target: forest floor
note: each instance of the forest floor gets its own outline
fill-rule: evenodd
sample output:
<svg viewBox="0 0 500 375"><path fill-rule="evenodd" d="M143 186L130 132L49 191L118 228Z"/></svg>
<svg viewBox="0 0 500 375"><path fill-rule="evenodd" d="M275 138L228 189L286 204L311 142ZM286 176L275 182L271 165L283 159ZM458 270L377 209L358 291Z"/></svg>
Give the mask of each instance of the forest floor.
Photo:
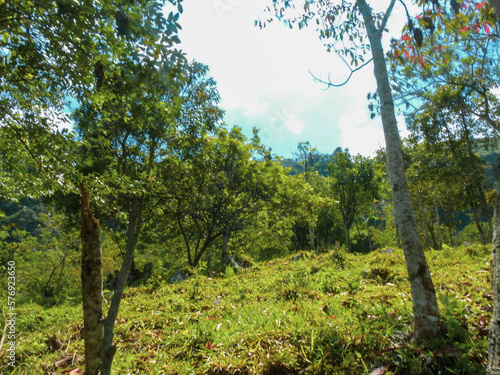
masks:
<svg viewBox="0 0 500 375"><path fill-rule="evenodd" d="M257 264L243 271L211 277L199 272L190 279L179 284L167 284L157 279L146 286L126 289L115 328L115 341L118 347L113 366L114 374L372 374L484 374L487 357L487 335L491 315L490 246L472 245L426 252L437 293L442 320L442 337L418 344L410 343L412 320L410 291L402 250L397 249L392 252L376 251L366 255L347 254L337 250L319 255L308 253L295 262L291 257ZM17 332L16 367L10 367L6 358L7 338L1 351L0 374L78 374L83 366L82 314L81 306L67 304L49 308L27 303L17 307L16 328Z"/></svg>

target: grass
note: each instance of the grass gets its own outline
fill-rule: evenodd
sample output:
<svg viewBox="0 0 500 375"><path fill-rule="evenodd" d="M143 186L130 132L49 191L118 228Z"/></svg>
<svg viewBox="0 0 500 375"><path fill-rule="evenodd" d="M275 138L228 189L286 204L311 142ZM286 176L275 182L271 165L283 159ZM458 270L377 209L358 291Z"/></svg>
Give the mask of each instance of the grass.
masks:
<svg viewBox="0 0 500 375"><path fill-rule="evenodd" d="M443 337L417 344L408 340L412 322L410 293L402 250L396 250L391 254L378 251L367 255L345 254L339 251L320 255L308 254L297 262L289 258L257 264L243 273L210 278L199 274L180 284L170 285L156 282L144 287L126 289L115 330L115 341L118 347L113 366L114 374L372 374L484 374L487 355L487 329L491 315L491 292L489 266L489 247L470 246L439 251L430 250L427 255L439 299ZM16 368L9 368L5 359L0 364L0 374L69 374L72 369L83 368L82 312L80 306L63 305L47 309L31 304L18 306Z"/></svg>

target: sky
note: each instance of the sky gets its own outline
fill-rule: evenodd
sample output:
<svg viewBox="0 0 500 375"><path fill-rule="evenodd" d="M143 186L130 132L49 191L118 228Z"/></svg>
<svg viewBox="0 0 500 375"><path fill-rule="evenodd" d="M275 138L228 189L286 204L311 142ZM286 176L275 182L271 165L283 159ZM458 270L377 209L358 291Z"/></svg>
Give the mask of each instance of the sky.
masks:
<svg viewBox="0 0 500 375"><path fill-rule="evenodd" d="M349 74L348 67L333 53L328 53L314 28L299 30L288 28L276 21L261 30L253 24L272 0L190 0L183 2L184 11L179 20L182 27L180 34L181 48L189 57L209 66L211 76L215 79L221 98L221 108L226 111L225 121L228 126L239 125L247 136L251 136L253 127L259 128L262 142L279 156L292 157L300 141L308 141L322 153L332 153L337 147L348 148L351 153L373 156L376 150L385 146L380 116L370 120L367 94L376 90L372 63L355 73L347 85L340 88L329 88L325 85L314 81L313 74L324 79L330 78L335 83L343 82ZM404 20L403 14L404 10L396 5L391 19ZM399 35L402 24L397 22L389 25L395 36ZM400 129L405 125L399 120Z"/></svg>

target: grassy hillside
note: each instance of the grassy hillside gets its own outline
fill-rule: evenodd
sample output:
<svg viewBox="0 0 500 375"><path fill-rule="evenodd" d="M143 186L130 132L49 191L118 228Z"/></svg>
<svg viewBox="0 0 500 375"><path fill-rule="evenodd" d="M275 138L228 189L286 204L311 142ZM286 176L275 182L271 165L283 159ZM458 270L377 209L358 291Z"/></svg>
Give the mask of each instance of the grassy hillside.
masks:
<svg viewBox="0 0 500 375"><path fill-rule="evenodd" d="M209 277L200 272L181 284L171 285L156 281L145 287L128 289L125 294L116 327L117 352L114 364L115 374L483 374L487 355L487 328L491 314L491 301L489 267L489 247L470 246L426 253L440 301L443 337L418 345L409 342L408 335L412 320L409 288L402 251L378 252L366 255L345 254L339 251L321 255L305 254L303 258L295 261L290 258L258 264L237 275L227 269L225 275ZM18 307L18 329L17 366L13 371L4 359L0 364L0 374L70 374L72 370L83 366L82 315L80 306L63 306L45 309L32 304Z"/></svg>

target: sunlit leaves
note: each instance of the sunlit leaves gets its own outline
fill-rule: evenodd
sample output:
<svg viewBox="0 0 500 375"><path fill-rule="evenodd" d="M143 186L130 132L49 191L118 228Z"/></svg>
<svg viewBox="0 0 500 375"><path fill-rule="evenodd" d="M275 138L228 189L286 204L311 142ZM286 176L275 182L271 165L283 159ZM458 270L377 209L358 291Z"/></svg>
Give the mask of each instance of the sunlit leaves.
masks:
<svg viewBox="0 0 500 375"><path fill-rule="evenodd" d="M430 8L410 19L400 39L392 41L392 51L388 55L392 73L397 82L398 91L394 92L400 100L406 102L407 107L417 106L420 101L430 98L428 93L434 92L444 85L468 88L470 100L470 110L491 125L495 124L496 99L491 90L497 85L496 80L498 73L496 58L498 47L497 39L492 37L491 25L495 22L493 14L487 3L473 3L465 2L456 2L458 9ZM431 19L435 28L433 33L429 30L424 30L424 40L420 47L409 32L416 18L422 28L427 17Z"/></svg>
<svg viewBox="0 0 500 375"><path fill-rule="evenodd" d="M399 59L403 55L403 51L409 51L404 53L407 60L420 65L424 70L429 67L422 66L420 58L411 58L420 55L425 60L431 59L430 63L435 67L441 66L445 69L452 60L450 53L442 54L435 54L436 47L441 47L437 52L441 52L444 44L448 49L469 38L471 32L474 32L474 36L479 42L480 38L488 37L491 32L490 28L494 21L493 14L487 3L483 2L475 4L463 1L458 3L452 1L449 11L445 8L437 7L426 8L422 1L423 13L414 15L415 18L410 17L403 31L403 36L398 43L393 44L393 56ZM419 51L412 51L408 48L412 45L418 47ZM415 27L415 19L423 30ZM409 36L408 31L412 31L412 37Z"/></svg>
<svg viewBox="0 0 500 375"><path fill-rule="evenodd" d="M340 150L334 154L332 161L328 165L328 169L331 175L331 193L334 199L338 202L338 206L343 218L344 226L347 233L346 237L348 240L349 230L358 214L371 204L374 199L378 197L379 184L376 178L374 165L371 161L359 155L353 157L348 150L344 151ZM347 246L349 249L349 242Z"/></svg>
<svg viewBox="0 0 500 375"><path fill-rule="evenodd" d="M30 165L30 180L45 176L47 184L59 174L65 173L68 177L74 173L73 158L60 156L75 138L65 139L69 133L63 133L57 138L53 135L63 123L68 111L66 105L69 97L79 104L91 100L96 107L102 109L106 100L117 97L116 87L113 93L94 89L104 85L116 84L125 63L143 61L151 66L158 62L161 50L179 43L177 35L179 12L183 10L178 1L172 1L178 12L173 12L167 21L163 15L163 4L156 2L130 2L126 1L98 2L77 2L61 0L55 1L38 0L30 2L17 1L0 3L0 14L6 15L0 28L0 78L3 90L0 96L0 120L2 131L9 134L2 137L2 149L8 149L11 143L21 165ZM1 169L18 168L7 164L4 158ZM174 66L176 61L169 53L168 59ZM62 187L73 187L70 182ZM36 171L43 172L37 177ZM4 184L5 189L12 184Z"/></svg>
<svg viewBox="0 0 500 375"><path fill-rule="evenodd" d="M164 184L170 196L165 202L166 208L169 212L168 220L174 220L177 224L177 229L184 240L189 264L196 265L204 253L208 250L215 240L227 233L238 232L247 227L264 208L268 206L276 196L276 179L280 177L279 173L280 167L277 163L267 159L255 160L255 153L260 152L260 145L246 139L237 127L229 131L221 130L216 137L209 136L202 139L203 146L180 163L173 163L169 160L165 160L164 167L168 173L164 175ZM168 223L159 223L160 227Z"/></svg>

